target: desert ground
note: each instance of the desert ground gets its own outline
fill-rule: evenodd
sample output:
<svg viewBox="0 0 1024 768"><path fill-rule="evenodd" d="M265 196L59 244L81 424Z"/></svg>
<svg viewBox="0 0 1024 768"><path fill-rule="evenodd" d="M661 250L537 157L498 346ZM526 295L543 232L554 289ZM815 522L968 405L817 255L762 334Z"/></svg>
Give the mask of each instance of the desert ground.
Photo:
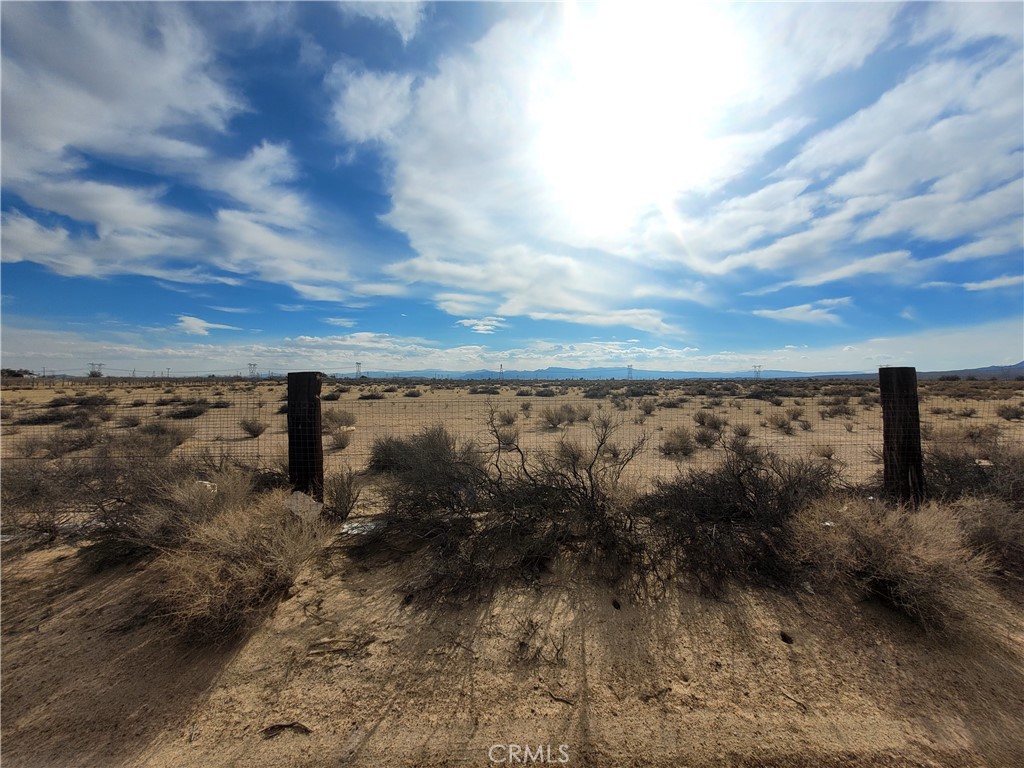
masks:
<svg viewBox="0 0 1024 768"><path fill-rule="evenodd" d="M326 380L323 389L325 475L358 477L362 491L336 521L302 523L302 555L292 555L286 579L247 603L246 619L229 633L195 632L199 607L182 619L181 597L235 579L233 562L214 563L211 577L187 558L231 551L232 543L210 538L218 520L292 519L286 490L237 485L240 472L277 477L288 453L284 382L75 381L62 383L6 382L3 390L2 753L4 766L372 766L454 766L553 763L574 766L1015 766L1024 763L1024 626L1018 560L1022 548L1020 487L988 480L1024 442L1024 382L922 381L920 410L925 448L961 449L985 485L972 498L944 497L921 511L899 561L917 580L889 571L896 593L865 589L863 580L837 578L841 566L819 558L785 584L738 576L712 595L681 568L666 576L611 580L599 561L565 552L530 570L492 579L456 599L424 587L423 569L445 557L431 549L362 551L359 543L402 497L373 467L377 440L413 438L435 423L488 451L499 437L532 455L555 450L567 438L587 447L602 416L619 424L600 461L613 463L633 445L641 448L606 497L644 492L694 469L714 471L734 454L736 438L791 461L806 459L835 470L836 491L802 515L812 549L860 508L875 522L888 514L875 499L882 428L876 383L856 381L558 382L421 382ZM149 486L136 504L83 479L81 505L54 476L104 460L129 475L150 457L126 453L151 443L118 442L149 424L181 426L159 461L188 460L191 473ZM96 546L129 509L135 546L141 529L157 537L156 507L163 524L203 508L160 546L109 550L97 561ZM700 439L682 453L663 449L680 426ZM246 434L243 419L266 425L257 438ZM948 539L928 538L952 520ZM204 400L194 416L180 414Z"/></svg>

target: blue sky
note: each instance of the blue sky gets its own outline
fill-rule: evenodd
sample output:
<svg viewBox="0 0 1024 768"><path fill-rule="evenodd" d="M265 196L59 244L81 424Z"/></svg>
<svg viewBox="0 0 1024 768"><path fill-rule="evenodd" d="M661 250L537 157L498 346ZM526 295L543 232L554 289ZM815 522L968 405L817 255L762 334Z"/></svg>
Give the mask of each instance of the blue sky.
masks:
<svg viewBox="0 0 1024 768"><path fill-rule="evenodd" d="M470 3L7 3L2 4L2 356L4 367L84 372L96 361L112 372L233 373L256 361L260 370L392 370L616 366L674 370L745 371L757 364L769 369L866 371L897 363L932 370L1014 363L1024 358L1024 5L1017 3L478 4Z"/></svg>

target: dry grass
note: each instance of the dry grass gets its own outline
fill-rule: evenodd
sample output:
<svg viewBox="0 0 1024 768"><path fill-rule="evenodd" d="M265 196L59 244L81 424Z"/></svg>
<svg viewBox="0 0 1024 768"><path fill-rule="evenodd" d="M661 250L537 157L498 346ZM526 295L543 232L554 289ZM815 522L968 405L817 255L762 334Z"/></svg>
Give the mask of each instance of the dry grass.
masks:
<svg viewBox="0 0 1024 768"><path fill-rule="evenodd" d="M245 629L253 623L267 606L291 587L302 565L321 549L327 530L325 524L313 516L294 513L287 508L288 493L277 491L261 497L252 504L231 507L192 527L179 547L163 555L156 564L163 577L161 589L154 597L162 613L178 631L193 639L206 641L224 637Z"/></svg>
<svg viewBox="0 0 1024 768"><path fill-rule="evenodd" d="M987 624L998 615L1000 601L989 580L993 573L993 559L969 541L960 509L948 504L932 503L915 510L860 498L826 498L800 509L789 523L791 556L822 585L853 584L865 595L877 597L927 629L950 632ZM976 533L982 528L972 523Z"/></svg>
<svg viewBox="0 0 1024 768"><path fill-rule="evenodd" d="M353 510L361 494L361 478L349 468L342 469L342 471L325 476L324 483L324 514L327 519L337 522L345 520Z"/></svg>

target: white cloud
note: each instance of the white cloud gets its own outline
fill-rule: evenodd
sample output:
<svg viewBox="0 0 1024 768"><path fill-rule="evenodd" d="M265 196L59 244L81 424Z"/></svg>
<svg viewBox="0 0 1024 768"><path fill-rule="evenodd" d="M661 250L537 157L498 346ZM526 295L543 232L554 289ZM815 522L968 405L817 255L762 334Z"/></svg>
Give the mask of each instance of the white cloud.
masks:
<svg viewBox="0 0 1024 768"><path fill-rule="evenodd" d="M1010 222L1004 225L992 228L982 234L978 239L949 251L938 258L939 261L952 262L958 262L991 257L1011 255L1018 257L1020 253L1024 248L1024 229L1019 222Z"/></svg>
<svg viewBox="0 0 1024 768"><path fill-rule="evenodd" d="M323 319L323 322L331 325L348 328L353 327L357 324L357 321L351 318L339 317L328 317Z"/></svg>
<svg viewBox="0 0 1024 768"><path fill-rule="evenodd" d="M416 34L425 14L425 3L408 1L390 2L386 0L360 0L353 2L341 2L338 6L344 15L362 17L393 26L401 38L404 44L408 44Z"/></svg>
<svg viewBox="0 0 1024 768"><path fill-rule="evenodd" d="M962 236L968 236L981 229L998 225L1013 219L1019 220L1024 211L1024 180L1018 178L991 191L968 200L959 200L947 194L929 194L905 199L890 204L862 229L861 238L876 238L906 232L922 238L938 241L950 240Z"/></svg>
<svg viewBox="0 0 1024 768"><path fill-rule="evenodd" d="M842 319L832 311L834 307L849 305L851 301L850 296L836 299L823 299L810 303L772 310L762 309L753 311L754 315L775 320L816 324L842 324Z"/></svg>
<svg viewBox="0 0 1024 768"><path fill-rule="evenodd" d="M468 328L474 332L482 334L494 334L497 330L508 327L504 317L491 316L477 319L468 318L457 321L457 324Z"/></svg>
<svg viewBox="0 0 1024 768"><path fill-rule="evenodd" d="M956 47L987 38L999 37L1019 43L1024 35L1024 17L1019 3L952 2L948 3L930 3L924 6L926 10L915 26L911 40L914 44L943 39L949 47Z"/></svg>
<svg viewBox="0 0 1024 768"><path fill-rule="evenodd" d="M662 314L654 310L642 309L616 309L599 313L573 312L532 311L526 313L531 319L540 320L558 321L597 326L622 326L661 335L681 336L686 334L685 330L664 320Z"/></svg>
<svg viewBox="0 0 1024 768"><path fill-rule="evenodd" d="M1008 275L983 281L963 283L963 287L969 291L981 291L997 289L1018 286L1024 284L1024 275Z"/></svg>
<svg viewBox="0 0 1024 768"><path fill-rule="evenodd" d="M299 193L288 187L289 183L296 181L300 174L298 166L287 145L265 141L251 150L247 156L237 161L223 161L210 165L204 165L199 174L208 188L226 193L235 201L245 206L254 217L265 223L294 229L305 224L308 219L308 204Z"/></svg>
<svg viewBox="0 0 1024 768"><path fill-rule="evenodd" d="M388 73L366 72L355 72L346 64L340 63L335 65L326 81L329 87L337 95L332 112L335 123L345 137L356 142L385 141L393 138L397 129L412 109L411 92L413 76Z"/></svg>
<svg viewBox="0 0 1024 768"><path fill-rule="evenodd" d="M489 299L475 294L452 292L444 292L433 295L434 300L439 309L451 315L461 315L477 313L492 303Z"/></svg>
<svg viewBox="0 0 1024 768"><path fill-rule="evenodd" d="M845 264L822 272L809 272L793 280L748 292L751 295L761 295L794 286L810 287L872 274L889 276L892 281L914 281L921 272L922 265L913 259L909 251L900 250L852 260Z"/></svg>
<svg viewBox="0 0 1024 768"><path fill-rule="evenodd" d="M212 57L207 41L182 10L175 6L82 4L38 6L21 5L4 8L4 72L3 159L5 184L32 184L40 174L65 173L77 166L71 148L113 157L193 159L206 155L204 148L173 136L172 131L188 126L204 126L219 131L244 104L226 85L211 76L208 66Z"/></svg>
<svg viewBox="0 0 1024 768"><path fill-rule="evenodd" d="M289 285L303 297L319 300L337 301L343 299L344 293L338 285L348 277L348 269L343 256L299 232L285 232L262 223L260 215L223 209L217 213L216 232L226 253L219 265L224 269L241 274L253 274L261 279Z"/></svg>
<svg viewBox="0 0 1024 768"><path fill-rule="evenodd" d="M159 336L133 343L63 330L53 331L21 327L5 318L2 358L4 367L74 369L84 374L89 360L103 359L111 368L157 370L171 365L177 373L245 370L248 362L259 360L261 369L351 371L358 360L365 370L376 369L403 371L427 368L470 370L488 367L542 368L549 366L581 367L635 364L648 369L672 370L749 371L754 363L770 368L811 371L874 371L880 363L917 366L920 371L1019 363L1024 341L1024 318L1019 316L996 322L951 327L886 338L853 337L836 345L793 349L760 349L753 345L745 350L706 354L693 347L643 346L621 342L562 343L539 341L508 349L493 349L480 345L443 346L434 342L374 332L335 337L303 337L242 344L191 343L172 346L159 342Z"/></svg>
<svg viewBox="0 0 1024 768"><path fill-rule="evenodd" d="M210 330L243 330L237 327L223 324L212 323L193 316L185 315L178 315L178 323L172 328L190 335L208 336Z"/></svg>

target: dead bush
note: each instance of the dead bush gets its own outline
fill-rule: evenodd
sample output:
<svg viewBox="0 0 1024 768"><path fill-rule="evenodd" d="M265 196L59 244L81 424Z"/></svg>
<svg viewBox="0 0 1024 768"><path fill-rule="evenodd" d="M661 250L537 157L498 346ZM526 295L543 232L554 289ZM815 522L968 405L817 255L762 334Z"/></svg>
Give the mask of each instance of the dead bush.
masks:
<svg viewBox="0 0 1024 768"><path fill-rule="evenodd" d="M996 414L1000 417L1009 421L1024 419L1024 406L1013 404L1004 404L996 407Z"/></svg>
<svg viewBox="0 0 1024 768"><path fill-rule="evenodd" d="M163 614L179 632L196 641L219 639L246 629L260 616L265 608L292 586L301 566L320 550L327 528L318 518L290 511L287 506L288 493L280 491L264 495L255 505L227 510L192 528L180 547L163 555L155 564L164 579L155 599Z"/></svg>
<svg viewBox="0 0 1024 768"><path fill-rule="evenodd" d="M356 423L356 416L352 413L343 409L333 408L323 409L321 416L322 429L325 434L331 433L343 427L353 427Z"/></svg>
<svg viewBox="0 0 1024 768"><path fill-rule="evenodd" d="M707 410L699 410L693 416L694 420L699 426L719 432L723 431L728 424L728 419L727 419Z"/></svg>
<svg viewBox="0 0 1024 768"><path fill-rule="evenodd" d="M962 498L952 503L952 509L960 524L967 544L976 551L990 557L1001 578L1018 582L1024 580L1024 511L1004 498L992 496Z"/></svg>
<svg viewBox="0 0 1024 768"><path fill-rule="evenodd" d="M772 413L767 420L767 425L789 436L794 434L794 429L791 420L786 414L780 413Z"/></svg>
<svg viewBox="0 0 1024 768"><path fill-rule="evenodd" d="M267 424L257 419L243 419L238 423L245 434L254 439L262 435L268 427Z"/></svg>
<svg viewBox="0 0 1024 768"><path fill-rule="evenodd" d="M986 622L999 610L997 597L987 578L992 574L992 561L967 544L960 521L950 504L932 503L915 510L860 498L831 498L817 501L800 510L790 522L790 543L793 560L824 583L853 584L866 595L876 597L929 630L952 630Z"/></svg>
<svg viewBox="0 0 1024 768"><path fill-rule="evenodd" d="M798 459L785 460L738 437L728 445L724 462L716 469L692 469L671 480L658 482L653 491L639 502L657 542L658 557L669 570L686 574L695 581L703 593L721 597L730 581L745 583L781 583L788 578L789 570L786 559L786 526L790 516L808 502L831 491L839 482L838 472L830 463Z"/></svg>
<svg viewBox="0 0 1024 768"><path fill-rule="evenodd" d="M361 482L358 474L349 468L345 468L341 471L326 476L324 480L324 499L325 503L323 511L324 517L333 522L342 522L351 514L361 494Z"/></svg>
<svg viewBox="0 0 1024 768"><path fill-rule="evenodd" d="M696 444L689 430L686 427L680 426L671 429L667 431L659 449L663 455L672 457L687 456L692 455L696 449Z"/></svg>
<svg viewBox="0 0 1024 768"><path fill-rule="evenodd" d="M354 429L350 427L337 427L331 429L327 434L331 440L333 447L338 450L343 450L350 445L354 434Z"/></svg>
<svg viewBox="0 0 1024 768"><path fill-rule="evenodd" d="M623 577L640 558L641 544L628 512L629 484L623 473L647 442L645 437L610 452L617 425L604 418L594 419L586 442L564 439L553 449L528 457L517 444L503 445L502 426L492 414L489 425L494 443L489 467L482 462L483 453L471 444L459 444L439 426L411 439L391 438L377 443L371 462L388 470L381 491L385 508L380 527L352 539L347 550L357 558L400 557L416 552L424 566L409 586L439 600L480 596L503 579L528 578L547 568L559 553L580 557L612 581Z"/></svg>
<svg viewBox="0 0 1024 768"><path fill-rule="evenodd" d="M425 428L418 434L408 438L389 437L377 438L372 445L368 468L374 472L391 474L394 482L390 483L385 493L385 503L389 513L401 515L418 513L466 513L472 508L475 489L485 471L483 454L472 441L460 441L442 425Z"/></svg>

